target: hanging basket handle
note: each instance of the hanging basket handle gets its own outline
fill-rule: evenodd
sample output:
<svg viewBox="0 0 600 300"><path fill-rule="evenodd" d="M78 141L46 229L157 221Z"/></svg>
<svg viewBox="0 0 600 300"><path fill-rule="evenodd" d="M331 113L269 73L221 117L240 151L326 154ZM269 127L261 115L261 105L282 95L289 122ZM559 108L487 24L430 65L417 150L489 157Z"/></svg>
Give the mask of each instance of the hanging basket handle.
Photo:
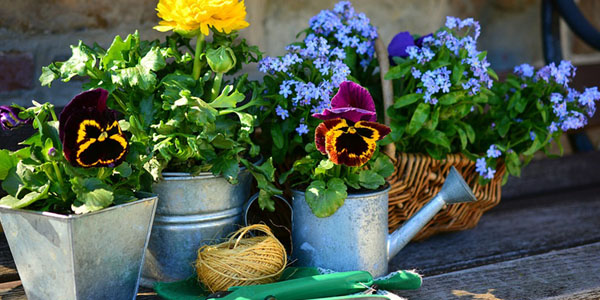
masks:
<svg viewBox="0 0 600 300"><path fill-rule="evenodd" d="M384 78L388 71L390 67L387 49L380 36L375 40L375 50L376 52L380 70L380 75L383 99L384 115L384 121L385 125L390 126L390 119L387 113L388 108L393 105L394 101L393 85L391 80L385 80ZM395 153L396 149L394 143L390 143L384 147L383 152L393 159L395 158Z"/></svg>

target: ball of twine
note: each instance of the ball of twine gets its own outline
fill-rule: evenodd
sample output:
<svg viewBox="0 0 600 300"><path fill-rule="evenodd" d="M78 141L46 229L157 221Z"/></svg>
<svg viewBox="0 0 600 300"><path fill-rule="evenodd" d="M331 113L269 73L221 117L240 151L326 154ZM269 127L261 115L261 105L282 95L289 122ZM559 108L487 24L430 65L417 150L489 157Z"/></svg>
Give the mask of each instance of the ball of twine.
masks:
<svg viewBox="0 0 600 300"><path fill-rule="evenodd" d="M255 224L240 229L231 235L228 241L215 245L204 245L198 251L198 258L195 265L199 281L200 281L213 292L226 290L230 287L270 283L276 281L281 273L285 269L287 262L287 256L284 247L265 224ZM252 230L261 231L267 235L244 238L247 233Z"/></svg>

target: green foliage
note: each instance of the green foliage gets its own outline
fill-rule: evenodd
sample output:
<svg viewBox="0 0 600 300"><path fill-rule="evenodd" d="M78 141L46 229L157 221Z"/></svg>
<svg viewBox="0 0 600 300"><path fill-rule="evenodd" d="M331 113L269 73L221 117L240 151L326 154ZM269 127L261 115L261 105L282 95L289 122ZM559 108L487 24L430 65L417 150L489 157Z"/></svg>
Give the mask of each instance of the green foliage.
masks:
<svg viewBox="0 0 600 300"><path fill-rule="evenodd" d="M130 142L130 151L127 156L125 162L114 168L82 168L71 165L62 154L62 145L58 137L58 122L55 118L53 105L48 103L42 104L34 102L34 106L23 110L20 115L27 119L33 120L32 124L37 131L30 137L21 143L25 148L12 152L4 149L0 151L0 180L2 180L2 189L9 194L0 200L0 205L4 205L14 208L23 208L67 214L72 213L80 214L102 209L111 205L135 200L134 191L150 191L151 178L146 172L143 167L146 157L145 153L140 153L139 148L144 147L138 142Z"/></svg>
<svg viewBox="0 0 600 300"><path fill-rule="evenodd" d="M377 151L365 165L360 167L351 167L343 165L336 165L315 149L314 144L310 144L306 148L308 155L295 161L291 169L279 178L280 182L288 181L293 183L291 187L302 189L306 186L305 193L306 200L313 213L318 217L326 217L332 215L337 209L343 205L348 193L357 192L365 190L376 190L387 184L385 179L393 174L394 166L390 159L385 155Z"/></svg>

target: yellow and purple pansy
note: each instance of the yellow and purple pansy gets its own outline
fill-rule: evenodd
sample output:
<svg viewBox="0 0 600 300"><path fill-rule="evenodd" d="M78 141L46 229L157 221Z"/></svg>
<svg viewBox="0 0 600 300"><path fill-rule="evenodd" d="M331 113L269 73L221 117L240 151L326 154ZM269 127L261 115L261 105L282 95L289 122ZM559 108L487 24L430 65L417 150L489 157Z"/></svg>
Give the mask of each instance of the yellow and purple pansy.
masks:
<svg viewBox="0 0 600 300"><path fill-rule="evenodd" d="M125 158L129 147L128 142L120 127L116 117L116 111L107 108L106 103L108 96L108 91L100 88L81 93L73 98L65 107L59 116L59 134L65 157L72 165L83 167L113 167L119 165Z"/></svg>
<svg viewBox="0 0 600 300"><path fill-rule="evenodd" d="M315 129L315 143L318 150L329 157L332 162L349 166L361 166L368 162L373 155L377 146L376 142L384 138L390 131L390 127L376 122L375 106L372 97L366 89L354 82L345 82L340 85L340 89L332 101L332 109L325 110L323 114L314 114L313 116L325 120ZM340 104L346 105L340 108Z"/></svg>

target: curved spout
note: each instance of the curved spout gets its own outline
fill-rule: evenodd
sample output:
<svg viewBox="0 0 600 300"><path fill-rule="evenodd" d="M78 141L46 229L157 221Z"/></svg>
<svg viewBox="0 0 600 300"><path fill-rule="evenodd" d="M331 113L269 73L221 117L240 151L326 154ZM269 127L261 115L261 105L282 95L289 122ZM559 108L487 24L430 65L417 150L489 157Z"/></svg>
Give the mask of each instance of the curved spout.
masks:
<svg viewBox="0 0 600 300"><path fill-rule="evenodd" d="M452 167L439 193L398 229L388 236L387 248L388 256L388 260L394 257L444 206L444 205L465 202L472 202L477 200L469 187L461 176L454 167Z"/></svg>

